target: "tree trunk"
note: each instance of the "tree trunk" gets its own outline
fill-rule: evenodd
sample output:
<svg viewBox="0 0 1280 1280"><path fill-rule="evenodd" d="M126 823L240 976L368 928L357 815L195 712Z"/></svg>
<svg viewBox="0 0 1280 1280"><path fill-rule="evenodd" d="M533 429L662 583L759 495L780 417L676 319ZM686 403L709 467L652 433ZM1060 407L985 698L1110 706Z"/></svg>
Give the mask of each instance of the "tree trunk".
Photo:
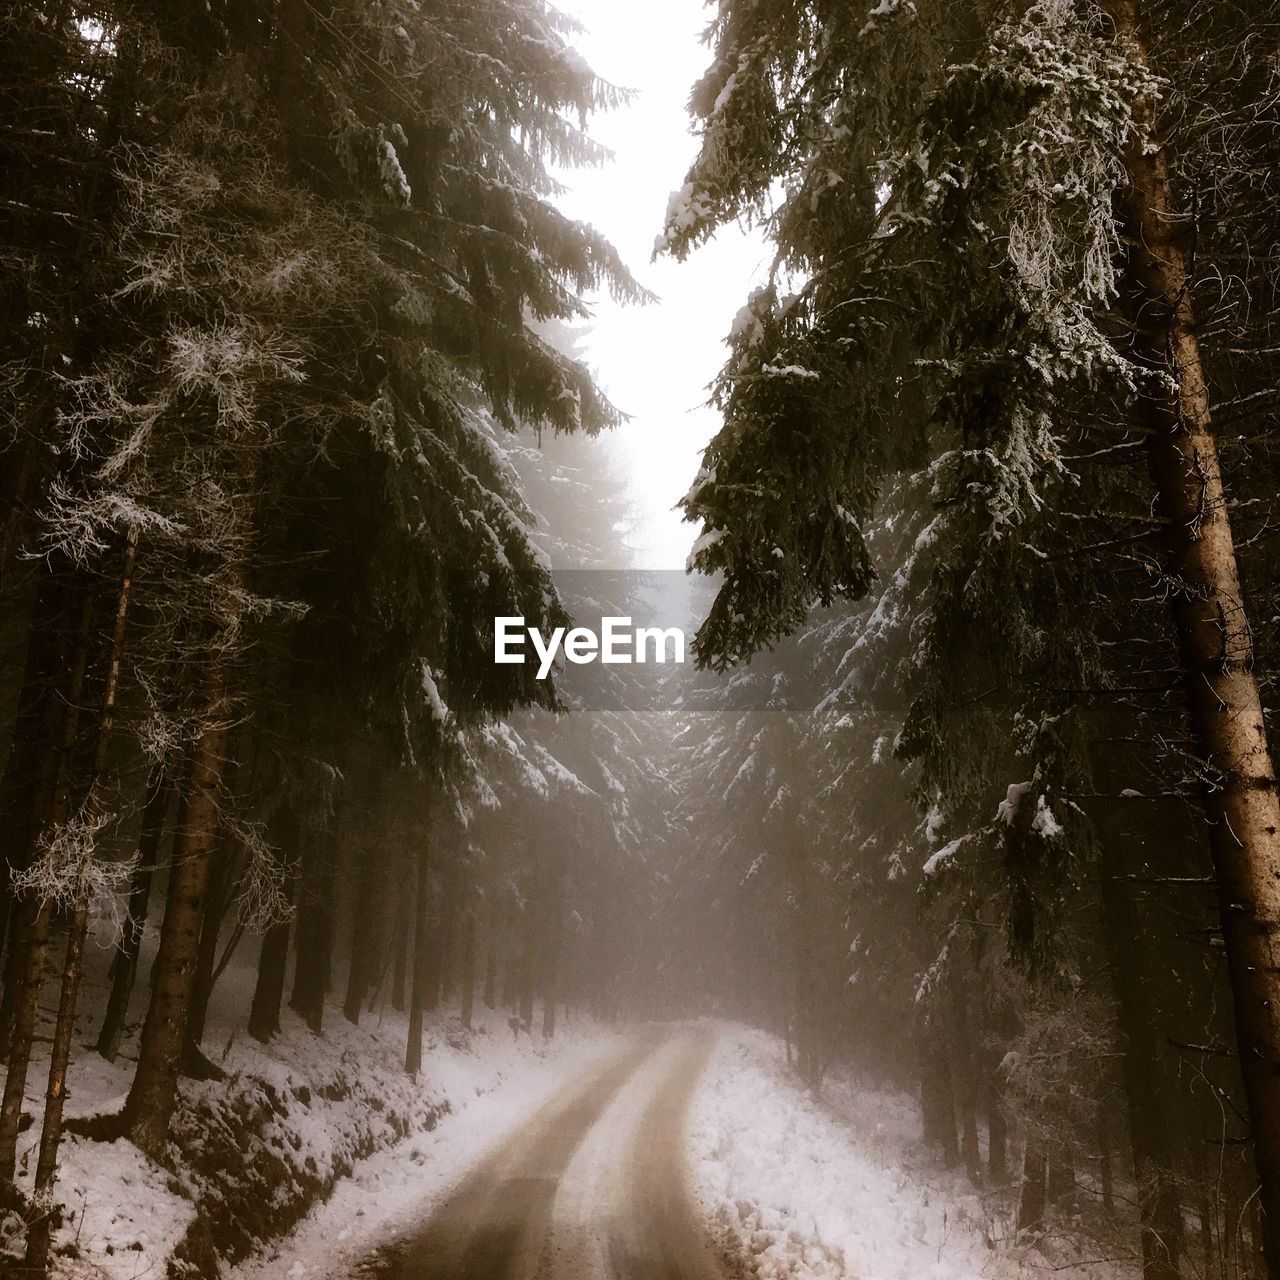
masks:
<svg viewBox="0 0 1280 1280"><path fill-rule="evenodd" d="M0 1113L0 1182L13 1181L16 1165L16 1149L27 1077L38 1016L38 1006L53 915L53 903L33 893L26 896L19 917L19 927L11 944L22 958L12 1005L12 1022L9 1035L9 1061ZM36 832L51 831L65 818L71 758L78 731L92 616L92 593L85 589L72 666L68 676L56 755L47 791L41 797L43 811Z"/></svg>
<svg viewBox="0 0 1280 1280"><path fill-rule="evenodd" d="M522 952L518 951L520 918L516 902L509 897L503 913L503 945L504 957L501 1001L504 1008L513 1013L518 1011L521 983L521 961Z"/></svg>
<svg viewBox="0 0 1280 1280"><path fill-rule="evenodd" d="M800 1078L811 1091L818 1089L820 1072L817 1048L818 1021L817 1017L813 925L816 914L809 853L794 839L784 851L784 866L793 901L790 911L789 936L794 1036Z"/></svg>
<svg viewBox="0 0 1280 1280"><path fill-rule="evenodd" d="M6 770L6 872L10 875L29 866L45 824L55 805L60 773L65 771L67 729L73 727L78 709L68 698L68 681L83 680L83 666L88 644L88 588L65 573L48 576L45 591L38 591L14 741ZM6 1060L10 1055L19 1002L27 988L31 950L30 932L36 924L36 904L29 898L14 904L0 1010L0 1047Z"/></svg>
<svg viewBox="0 0 1280 1280"><path fill-rule="evenodd" d="M1181 1249L1181 1215L1174 1172L1159 1048L1161 1040L1144 986L1144 974L1151 972L1143 953L1140 925L1127 883L1113 873L1129 864L1127 859L1113 862L1110 875L1104 868L1101 885L1105 939L1121 1037L1121 1068L1138 1192L1144 1280L1176 1280ZM1118 852L1128 847L1124 829L1120 826Z"/></svg>
<svg viewBox="0 0 1280 1280"><path fill-rule="evenodd" d="M521 961L519 980L518 1009L520 1023L525 1030L531 1032L533 1023L537 965L537 936L531 909L526 909L523 921L523 951Z"/></svg>
<svg viewBox="0 0 1280 1280"><path fill-rule="evenodd" d="M225 1074L204 1053L202 1048L210 1003L215 986L243 935L243 925L237 924L233 928L220 960L218 949L224 926L240 888L246 865L241 860L242 850L234 830L225 824L220 824L210 868L210 873L184 1055L184 1074L196 1079L225 1079ZM253 766L241 767L250 737L241 729L229 734L227 744L228 762L223 774L223 785L233 806L252 783ZM228 774L239 775L233 784Z"/></svg>
<svg viewBox="0 0 1280 1280"><path fill-rule="evenodd" d="M1019 1232L1038 1229L1044 1222L1047 1199L1046 1174L1046 1158L1044 1148L1036 1139L1028 1138L1024 1149L1023 1168L1018 1203L1016 1225Z"/></svg>
<svg viewBox="0 0 1280 1280"><path fill-rule="evenodd" d="M18 455L12 474L12 483L0 497L0 586L4 583L8 571L20 543L25 521L31 506L30 497L35 484L36 458L47 435L48 422L36 423L44 431L25 434L16 447Z"/></svg>
<svg viewBox="0 0 1280 1280"><path fill-rule="evenodd" d="M360 849L357 854L359 858L358 881L352 907L353 922L348 977L343 1009L345 1018L354 1025L358 1025L361 1009L365 996L373 984L376 952L376 924L378 913L379 862L373 849Z"/></svg>
<svg viewBox="0 0 1280 1280"><path fill-rule="evenodd" d="M461 993L460 1014L463 1025L469 1030L473 1020L475 989L476 951L476 923L474 911L468 910L462 923L462 935L460 953L461 977Z"/></svg>
<svg viewBox="0 0 1280 1280"><path fill-rule="evenodd" d="M22 959L20 949L13 945L12 932L17 922L18 906L11 893L11 873L24 866L33 842L33 829L38 820L39 797L44 791L55 764L57 736L63 706L54 691L71 662L69 616L70 595L65 574L46 573L39 579L36 589L16 713L0 794L0 838L3 842L4 920L10 945L6 959L4 1000L0 1007L0 1042L7 1057L7 1031L11 1024L12 994L16 989Z"/></svg>
<svg viewBox="0 0 1280 1280"><path fill-rule="evenodd" d="M118 1055L136 975L141 942L144 935L155 868L163 839L166 817L175 788L174 775L181 767L179 762L170 762L156 779L145 802L139 838L138 861L131 878L128 913L110 970L111 986L103 1022L96 1046L97 1052L113 1063Z"/></svg>
<svg viewBox="0 0 1280 1280"><path fill-rule="evenodd" d="M1108 1218L1113 1218L1115 1211L1115 1200L1111 1128L1106 1103L1098 1104L1096 1128L1099 1157L1099 1171L1103 1209Z"/></svg>
<svg viewBox="0 0 1280 1280"><path fill-rule="evenodd" d="M408 953L413 915L411 895L402 891L398 896L396 915L393 930L394 950L392 994L392 1008L398 1012L405 1012L407 1005Z"/></svg>
<svg viewBox="0 0 1280 1280"><path fill-rule="evenodd" d="M183 1069L185 1074L197 1079L216 1078L221 1074L205 1057L201 1049L215 976L218 943L225 915L228 866L227 832L223 828L217 838L211 863L186 1032Z"/></svg>
<svg viewBox="0 0 1280 1280"><path fill-rule="evenodd" d="M984 1075L984 1108L988 1132L987 1178L992 1185L1002 1185L1008 1178L1008 1132L1002 1097L1003 1083L1000 1073L999 1062L987 1063Z"/></svg>
<svg viewBox="0 0 1280 1280"><path fill-rule="evenodd" d="M558 851L554 856L554 869L547 879L543 917L543 931L541 972L539 976L543 1001L543 1019L542 1032L544 1039L551 1039L555 1034L557 1004L560 997L560 973L562 958L564 915L564 873L559 864L560 855Z"/></svg>
<svg viewBox="0 0 1280 1280"><path fill-rule="evenodd" d="M424 832L417 852L416 885L414 904L413 983L410 1001L408 1034L406 1050L406 1072L415 1078L421 1068L422 1056L423 1014L427 993L430 895L430 852L427 836Z"/></svg>
<svg viewBox="0 0 1280 1280"><path fill-rule="evenodd" d="M486 917L487 921L485 952L485 971L483 997L486 1008L493 1010L497 1004L498 956L498 947L493 908L489 907Z"/></svg>
<svg viewBox="0 0 1280 1280"><path fill-rule="evenodd" d="M280 1030L280 1016L286 979L291 930L290 922L284 921L270 926L263 937L260 951L257 975L248 1023L248 1033L261 1043L266 1043Z"/></svg>
<svg viewBox="0 0 1280 1280"><path fill-rule="evenodd" d="M1214 1237L1215 1180L1201 1149L1196 1154L1197 1168L1193 1171L1198 1185L1198 1201L1197 1210L1200 1262L1200 1274L1204 1280L1214 1280L1217 1260Z"/></svg>
<svg viewBox="0 0 1280 1280"><path fill-rule="evenodd" d="M286 919L270 926L263 937L254 992L248 1023L248 1033L263 1044L280 1030L280 1014L286 980L291 931L291 921ZM295 903L298 891L298 822L292 809L286 804L277 809L273 817L273 839L284 855L288 879L287 892L291 906Z"/></svg>
<svg viewBox="0 0 1280 1280"><path fill-rule="evenodd" d="M439 975L437 986L437 1002L447 1005L452 1001L456 988L458 925L458 909L457 896L459 872L456 854L449 861L448 868L441 884L437 929L439 941L438 958Z"/></svg>
<svg viewBox="0 0 1280 1280"><path fill-rule="evenodd" d="M963 992L955 990L951 1002L953 1033L953 1050L951 1056L956 1112L959 1120L960 1140L960 1155L970 1179L976 1185L981 1184L981 1160L977 1116L978 1093L975 1066L975 1055L972 1048L966 1003Z"/></svg>
<svg viewBox="0 0 1280 1280"><path fill-rule="evenodd" d="M444 964L444 933L441 908L442 904L438 902L437 885L429 883L426 894L427 932L420 985L424 1010L428 1012L435 1011L440 1005ZM415 981L418 976L415 968Z"/></svg>
<svg viewBox="0 0 1280 1280"><path fill-rule="evenodd" d="M58 1010L53 1039L33 1199L36 1215L28 1229L26 1265L40 1275L47 1267L51 1228L52 1192L57 1166L57 1154L62 1132L66 1077L74 1028L74 1016L82 970L83 947L87 932L88 902L82 899L72 912L68 927L67 943Z"/></svg>
<svg viewBox="0 0 1280 1280"><path fill-rule="evenodd" d="M210 865L217 834L217 800L227 735L222 723L225 674L221 657L211 655L205 677L203 729L192 750L188 793L182 797L167 901L158 950L152 972L151 996L141 1038L138 1066L121 1116L125 1132L144 1153L163 1161L187 1035L187 1018L193 994Z"/></svg>
<svg viewBox="0 0 1280 1280"><path fill-rule="evenodd" d="M976 1108L973 1088L962 1065L956 1073L957 1089L957 1106L960 1122L960 1156L970 1180L975 1186L981 1186L982 1170Z"/></svg>
<svg viewBox="0 0 1280 1280"><path fill-rule="evenodd" d="M88 874L95 851L90 849L81 854L76 896L68 925L64 967L52 1043L44 1112L34 1188L37 1211L51 1200L63 1123L66 1083L80 982L90 903ZM99 782L106 767L116 711L122 654L138 546L138 531L131 528L125 548L111 636L106 657L103 694L90 775L86 782L83 809L96 811ZM26 1264L42 1273L47 1267L50 1232L49 1213L42 1213L29 1227Z"/></svg>
<svg viewBox="0 0 1280 1280"><path fill-rule="evenodd" d="M325 999L330 989L331 975L336 831L332 824L328 831L314 832L302 860L303 867L297 925L294 981L290 998L290 1007L301 1016L316 1035L322 1034Z"/></svg>
<svg viewBox="0 0 1280 1280"><path fill-rule="evenodd" d="M1235 1016L1237 1039L1259 1181L1267 1266L1272 1278L1280 1277L1280 1019L1280 801L1253 664L1254 657L1192 305L1187 236L1195 228L1176 224L1167 153L1156 136L1158 103L1148 97L1135 105L1135 129L1125 158L1129 183L1119 205L1129 244L1128 271L1133 286L1139 353L1158 377L1172 379L1166 390L1153 379L1144 407L1150 420L1149 459L1161 516L1165 516L1168 568L1193 738L1210 782L1203 790ZM1148 56L1140 27L1138 0L1103 0L1102 6L1136 66L1146 66Z"/></svg>
<svg viewBox="0 0 1280 1280"><path fill-rule="evenodd" d="M1072 1150L1066 1141L1056 1141L1051 1145L1048 1163L1047 1186L1047 1195L1051 1204L1068 1210L1074 1206L1076 1186L1075 1168Z"/></svg>
<svg viewBox="0 0 1280 1280"><path fill-rule="evenodd" d="M937 1029L926 1025L921 1037L922 1043L921 1099L925 1141L941 1149L946 1166L950 1168L959 1163L960 1153L957 1132L954 1097L947 1057L941 1045L934 1043Z"/></svg>

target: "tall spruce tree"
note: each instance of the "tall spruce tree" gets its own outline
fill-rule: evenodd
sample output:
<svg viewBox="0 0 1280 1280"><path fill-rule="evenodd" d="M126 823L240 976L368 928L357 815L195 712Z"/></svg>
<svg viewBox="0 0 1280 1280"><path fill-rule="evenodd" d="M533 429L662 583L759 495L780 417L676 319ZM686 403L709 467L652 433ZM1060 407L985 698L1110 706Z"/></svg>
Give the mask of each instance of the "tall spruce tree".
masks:
<svg viewBox="0 0 1280 1280"><path fill-rule="evenodd" d="M1065 851L1080 844L1059 797L1106 761L1081 723L1049 731L1047 686L1081 696L1115 680L1118 644L1150 672L1165 664L1135 644L1168 635L1186 700L1187 772L1197 777L1215 873L1272 1275L1280 1271L1280 1111L1273 1081L1280 1050L1273 954L1280 903L1276 865L1280 815L1221 452L1275 405L1270 307L1248 308L1217 283L1229 277L1245 299L1271 299L1276 279L1273 240L1257 231L1277 130L1272 68L1247 52L1270 20L1263 6L1184 12L1143 4L883 5L842 9L724 1L711 28L714 62L692 95L703 146L669 212L664 246L679 257L731 219L761 217L779 244L775 274L740 314L714 398L726 417L684 507L705 525L694 562L724 581L698 639L703 663L734 663L798 627L811 605L863 594L874 572L863 532L888 476L903 466L926 470L937 508L936 555L903 742L962 834L992 810L977 744L1014 741L1015 720L1042 726L1026 744L1031 781L1017 779L988 835L1007 851L1010 938L1032 965L1060 904ZM1149 1275L1167 1274L1169 1243L1146 1250ZM1236 502L1251 494L1250 468L1233 476ZM1008 675L1040 686L1027 706ZM1143 574L1147 607L1127 610Z"/></svg>
<svg viewBox="0 0 1280 1280"><path fill-rule="evenodd" d="M491 666L491 617L519 612L542 624L561 612L508 452L515 428L594 433L619 420L585 368L544 339L539 323L581 318L590 289L637 301L645 297L602 236L556 211L551 166L603 159L584 131L586 115L620 100L569 47L570 24L537 0L489 7L343 4L96 6L91 19L69 6L18 5L5 15L3 145L20 183L5 209L4 375L20 392L0 437L4 568L13 565L30 652L9 752L4 804L13 919L4 998L9 1067L0 1127L0 1173L11 1182L52 916L60 902L73 909L39 1175L42 1199L51 1187L87 910L130 869L109 864L105 839L145 797L100 785L108 750L175 792L172 866L135 1079L116 1128L163 1158L180 1073L193 1067L224 919L282 929L289 888L350 823L356 780L380 769L403 775L424 809L467 767L462 731L552 695L527 669ZM258 758L287 759L273 803L260 803ZM143 842L154 859L167 818L156 811ZM29 1238L31 1265L44 1266L47 1231ZM375 809L388 817L404 801L398 784ZM320 875L319 916L331 921L334 902ZM133 898L145 912L147 866L138 868ZM122 951L123 1002L133 965Z"/></svg>

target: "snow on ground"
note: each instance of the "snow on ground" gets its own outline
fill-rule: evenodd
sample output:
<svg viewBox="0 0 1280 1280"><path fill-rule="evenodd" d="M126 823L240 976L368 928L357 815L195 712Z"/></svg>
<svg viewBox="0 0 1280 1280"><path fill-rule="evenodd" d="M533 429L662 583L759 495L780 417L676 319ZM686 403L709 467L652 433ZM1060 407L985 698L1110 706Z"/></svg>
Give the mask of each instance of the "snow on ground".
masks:
<svg viewBox="0 0 1280 1280"><path fill-rule="evenodd" d="M557 1280L614 1280L616 1273L611 1264L610 1247L614 1235L635 1221L638 1175L645 1161L643 1148L654 1136L644 1125L656 1098L661 1094L683 1046L678 1038L673 1038L646 1058L610 1101L575 1152L557 1188L551 1227ZM666 1153L654 1153L659 1160Z"/></svg>
<svg viewBox="0 0 1280 1280"><path fill-rule="evenodd" d="M317 1279L352 1276L357 1263L393 1238L420 1227L436 1205L472 1167L575 1078L618 1048L618 1036L584 1020L562 1022L552 1043L526 1035L514 1042L504 1019L497 1018L465 1053L437 1046L425 1063L424 1078L452 1102L449 1113L430 1132L419 1132L361 1162L351 1177L339 1183L331 1197L312 1211L289 1236L275 1242L227 1274L230 1280L276 1280L280 1277Z"/></svg>
<svg viewBox="0 0 1280 1280"><path fill-rule="evenodd" d="M423 1070L416 1082L403 1073L406 1018L388 1008L371 1010L353 1028L331 1002L319 1038L286 1008L280 1033L265 1047L247 1036L244 1026L255 973L256 949L248 946L215 987L203 1049L228 1076L226 1082L182 1082L182 1101L171 1132L176 1156L172 1172L158 1167L125 1140L107 1143L71 1136L64 1138L55 1196L66 1219L54 1235L56 1280L141 1280L170 1275L176 1254L183 1275L217 1275L224 1257L245 1257L257 1239L279 1236L300 1221L296 1235L243 1273L266 1277L312 1275L316 1258L335 1258L349 1242L355 1256L397 1213L448 1180L569 1079L616 1047L617 1036L584 1019L563 1018L554 1041L514 1034L504 1013L478 1009L471 1032L464 1031L455 1010L444 1009L426 1019ZM86 985L68 1080L68 1118L118 1112L127 1092L136 1061L135 1037L145 1000L146 954L129 1034L117 1063L108 1063L93 1051L106 985L108 950L95 946L87 957ZM18 1179L30 1187L48 1067L48 1039L41 1039L29 1073L25 1109L36 1121L20 1138ZM18 1221L0 1221L0 1275L6 1251L20 1248ZM323 1217L323 1228L309 1236L313 1220Z"/></svg>
<svg viewBox="0 0 1280 1280"><path fill-rule="evenodd" d="M125 1141L106 1144L68 1137L63 1148L56 1198L69 1214L69 1221L54 1237L55 1256L54 1275L60 1277L91 1277L95 1280L134 1280L166 1274L164 1263L182 1237L195 1212L192 1202L174 1191L172 1177ZM35 1142L35 1129L23 1135ZM69 1247L76 1256L66 1256Z"/></svg>
<svg viewBox="0 0 1280 1280"><path fill-rule="evenodd" d="M1052 1273L1064 1280L1128 1280L1138 1270L1118 1261L1096 1262L1097 1250L1087 1246L1082 1254L1063 1239L1015 1244L1006 1206L980 1196L963 1174L941 1170L919 1142L920 1122L917 1104L904 1094L861 1088L851 1079L829 1079L818 1099L808 1094L787 1066L783 1042L763 1032L732 1026L723 1031L689 1113L690 1157L698 1193L710 1218L724 1232L726 1248L740 1253L747 1273L763 1280L1024 1280Z"/></svg>
<svg viewBox="0 0 1280 1280"><path fill-rule="evenodd" d="M71 1218L55 1241L80 1256L59 1258L58 1276L118 1280L164 1275L175 1252L191 1261L192 1274L209 1273L196 1204L214 1221L221 1210L235 1225L230 1239L240 1253L251 1234L270 1234L318 1199L290 1236L269 1243L234 1273L246 1277L312 1276L368 1253L402 1217L433 1197L563 1084L616 1046L615 1036L586 1021L570 1022L550 1044L525 1034L515 1039L504 1015L480 1013L469 1035L451 1012L427 1021L423 1071L416 1083L402 1072L405 1024L401 1015L373 1016L354 1029L332 1008L324 1037L318 1039L287 1011L283 1031L267 1048L241 1036L216 1060L232 1076L227 1082L187 1083L175 1134L182 1152L175 1176L152 1164L125 1140L107 1144L72 1137L65 1148L56 1194ZM108 1110L122 1098L131 1063L115 1068L88 1056L78 1072L77 1113ZM215 1221L210 1231L222 1253L227 1239L227 1223ZM239 1161L218 1138L260 1153Z"/></svg>

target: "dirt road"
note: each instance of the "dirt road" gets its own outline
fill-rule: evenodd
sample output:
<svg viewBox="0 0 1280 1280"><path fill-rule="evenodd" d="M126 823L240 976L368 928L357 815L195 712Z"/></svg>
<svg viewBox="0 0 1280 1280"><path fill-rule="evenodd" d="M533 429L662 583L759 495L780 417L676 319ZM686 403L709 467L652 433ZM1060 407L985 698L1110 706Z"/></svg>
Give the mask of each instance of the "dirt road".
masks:
<svg viewBox="0 0 1280 1280"><path fill-rule="evenodd" d="M473 1171L417 1237L398 1244L365 1263L358 1275L379 1280L721 1280L703 1221L687 1185L683 1152L686 1107L712 1046L708 1035L682 1031L648 1047L637 1047L579 1080Z"/></svg>

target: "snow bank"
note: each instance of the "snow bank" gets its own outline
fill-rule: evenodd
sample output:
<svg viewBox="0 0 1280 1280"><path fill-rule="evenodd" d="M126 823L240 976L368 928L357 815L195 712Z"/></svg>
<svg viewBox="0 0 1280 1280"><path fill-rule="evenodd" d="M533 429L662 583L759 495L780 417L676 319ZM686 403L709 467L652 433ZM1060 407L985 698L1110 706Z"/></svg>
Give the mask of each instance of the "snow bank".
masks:
<svg viewBox="0 0 1280 1280"><path fill-rule="evenodd" d="M1027 1280L1052 1271L1064 1280L1114 1280L1138 1274L1117 1263L1071 1265L1072 1251L1067 1240L1015 1246L1005 1205L984 1199L961 1175L939 1170L918 1142L920 1123L916 1103L904 1095L858 1087L851 1079L829 1081L819 1099L804 1091L786 1065L784 1049L776 1037L732 1026L720 1038L690 1112L690 1156L699 1194L730 1255L739 1255L745 1274L765 1280Z"/></svg>
<svg viewBox="0 0 1280 1280"><path fill-rule="evenodd" d="M548 1045L538 1037L514 1037L503 1013L478 1019L470 1033L449 1013L427 1024L423 1071L415 1082L402 1071L406 1028L403 1015L374 1016L358 1029L334 1014L320 1042L295 1018L267 1050L243 1040L223 1065L236 1071L232 1084L194 1085L178 1118L173 1135L191 1171L198 1214L176 1249L176 1260L201 1276L217 1274L219 1260L239 1260L292 1228L372 1154L390 1152L389 1163L410 1200L422 1198L420 1184L429 1149L445 1150L468 1124L489 1136L493 1127L471 1115L478 1096L501 1091L528 1107L529 1077L558 1081L579 1062L566 1038ZM580 1048L600 1038L590 1031L571 1042ZM424 1146L420 1140L440 1127L441 1141Z"/></svg>

